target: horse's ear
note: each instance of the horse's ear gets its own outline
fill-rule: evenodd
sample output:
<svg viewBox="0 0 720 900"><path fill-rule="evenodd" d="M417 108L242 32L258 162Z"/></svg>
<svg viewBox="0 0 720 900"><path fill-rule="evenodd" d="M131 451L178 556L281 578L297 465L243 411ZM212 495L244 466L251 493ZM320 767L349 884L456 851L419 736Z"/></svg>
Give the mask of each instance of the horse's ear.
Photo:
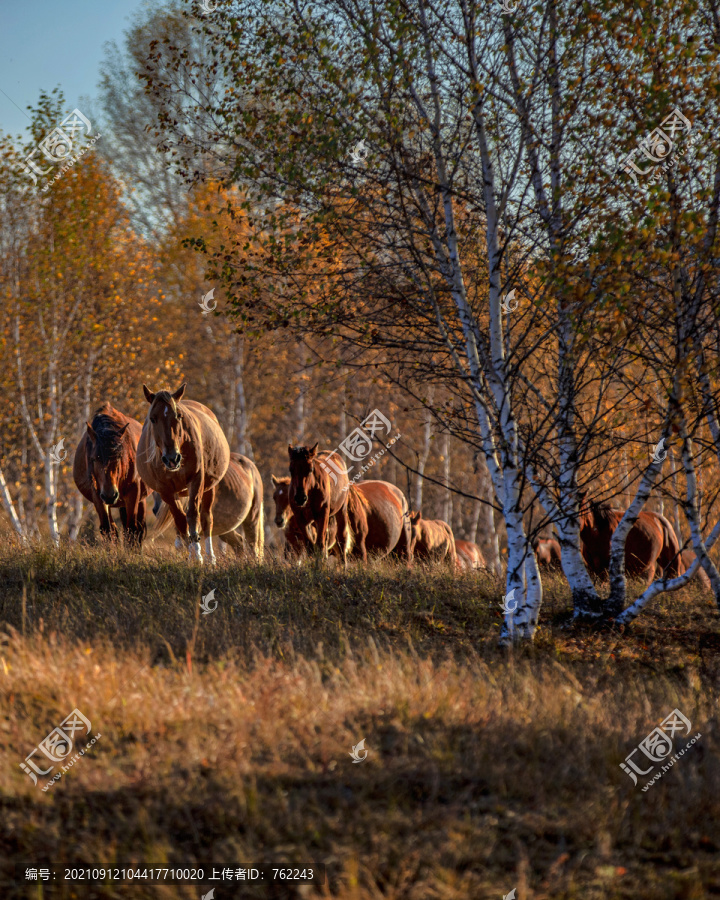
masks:
<svg viewBox="0 0 720 900"><path fill-rule="evenodd" d="M271 474L271 479L274 486L277 486L279 482L278 481L278 480L274 474Z"/></svg>
<svg viewBox="0 0 720 900"><path fill-rule="evenodd" d="M184 383L171 395L175 401L180 401L184 394L188 383Z"/></svg>
<svg viewBox="0 0 720 900"><path fill-rule="evenodd" d="M317 449L319 445L319 442L315 442L317 443L309 450L309 457L313 457L316 455Z"/></svg>
<svg viewBox="0 0 720 900"><path fill-rule="evenodd" d="M128 421L120 430L118 434L121 438L124 435L128 428L130 423Z"/></svg>
<svg viewBox="0 0 720 900"><path fill-rule="evenodd" d="M143 383L143 391L146 399L148 403L152 404L154 400L156 395L149 390L147 386Z"/></svg>
<svg viewBox="0 0 720 900"><path fill-rule="evenodd" d="M293 448L291 444L289 444L288 447L288 452L290 457L292 458Z"/></svg>
<svg viewBox="0 0 720 900"><path fill-rule="evenodd" d="M87 433L90 438L94 441L96 441L97 437L90 423L86 421L87 429Z"/></svg>

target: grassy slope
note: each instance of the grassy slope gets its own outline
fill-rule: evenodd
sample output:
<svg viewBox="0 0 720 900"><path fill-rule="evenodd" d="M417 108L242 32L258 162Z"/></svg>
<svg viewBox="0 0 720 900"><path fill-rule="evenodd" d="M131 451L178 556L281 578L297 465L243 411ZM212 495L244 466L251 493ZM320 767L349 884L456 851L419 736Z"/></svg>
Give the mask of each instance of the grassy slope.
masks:
<svg viewBox="0 0 720 900"><path fill-rule="evenodd" d="M12 862L29 859L99 865L122 860L154 865L222 865L266 859L292 863L327 862L329 878L325 888L239 894L223 884L215 896L378 898L499 898L515 886L519 900L530 898L703 898L720 894L720 781L718 716L720 624L710 601L689 591L664 598L625 635L566 631L567 591L560 580L547 585L548 600L535 646L509 655L496 650L501 586L488 578L417 572L381 565L341 572L269 564L259 567L225 564L204 573L158 550L139 559L101 550L12 550L0 550L0 622L6 635L0 650L0 896L40 896L12 886ZM18 767L34 746L76 706L103 736L89 755L44 794ZM626 755L675 706L686 714L703 739L645 794L617 766ZM79 887L43 896L112 897L200 897L199 887ZM199 616L198 599L214 586L219 608L209 616ZM362 765L353 765L348 751L364 736L370 754Z"/></svg>

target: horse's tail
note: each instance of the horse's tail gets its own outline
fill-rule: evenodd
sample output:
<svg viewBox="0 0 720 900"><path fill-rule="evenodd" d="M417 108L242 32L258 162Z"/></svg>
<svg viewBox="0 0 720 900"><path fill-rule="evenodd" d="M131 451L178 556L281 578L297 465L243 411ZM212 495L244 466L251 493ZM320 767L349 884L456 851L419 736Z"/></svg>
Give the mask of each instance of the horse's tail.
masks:
<svg viewBox="0 0 720 900"><path fill-rule="evenodd" d="M260 497L258 518L255 527L255 553L257 561L262 561L264 557L264 505L263 498Z"/></svg>
<svg viewBox="0 0 720 900"><path fill-rule="evenodd" d="M160 506L159 511L156 515L155 521L150 535L150 539L153 540L163 534L169 526L172 520L172 516L168 504L163 501Z"/></svg>
<svg viewBox="0 0 720 900"><path fill-rule="evenodd" d="M665 576L676 577L684 573L686 568L681 553L680 541L674 530L673 526L665 516L658 514L662 526L663 534L663 549L661 563L663 565Z"/></svg>

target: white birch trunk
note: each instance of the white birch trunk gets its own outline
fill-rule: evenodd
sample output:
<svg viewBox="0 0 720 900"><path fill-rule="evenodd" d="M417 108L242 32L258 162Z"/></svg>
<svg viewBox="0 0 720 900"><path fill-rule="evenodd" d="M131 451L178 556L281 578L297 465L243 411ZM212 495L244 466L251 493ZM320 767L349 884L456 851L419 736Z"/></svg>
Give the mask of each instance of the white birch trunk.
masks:
<svg viewBox="0 0 720 900"><path fill-rule="evenodd" d="M425 469L429 455L432 436L432 415L429 408L425 408L424 413L423 438L422 450L418 456L417 465L417 472L414 484L413 496L411 505L412 509L420 511L422 509L423 479ZM433 400L433 391L430 387L428 394L428 404L432 404Z"/></svg>
<svg viewBox="0 0 720 900"><path fill-rule="evenodd" d="M443 480L445 487L442 512L441 518L452 527L453 503L453 498L452 493L449 488L450 482L450 450L449 435L446 431L443 436Z"/></svg>
<svg viewBox="0 0 720 900"><path fill-rule="evenodd" d="M8 516L15 531L21 539L23 543L27 543L27 534L22 522L18 515L7 485L2 468L0 468L0 496L4 508Z"/></svg>

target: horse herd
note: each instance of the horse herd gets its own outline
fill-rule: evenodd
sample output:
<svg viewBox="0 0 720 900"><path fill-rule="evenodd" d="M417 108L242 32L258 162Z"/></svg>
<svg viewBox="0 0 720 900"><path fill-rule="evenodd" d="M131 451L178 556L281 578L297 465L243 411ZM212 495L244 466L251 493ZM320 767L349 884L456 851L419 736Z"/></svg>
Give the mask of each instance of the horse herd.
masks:
<svg viewBox="0 0 720 900"><path fill-rule="evenodd" d="M184 399L185 383L177 390L152 392L142 385L149 408L144 424L121 413L108 402L98 409L76 447L73 469L74 482L83 496L95 505L102 535L115 539L118 533L109 509L118 508L127 543L140 546L147 533L145 500L154 493L155 535L160 535L174 522L177 547L187 546L191 559L201 562L200 534L205 535L206 555L214 563L213 539L214 534L240 554L249 553L260 561L264 551L263 479L253 460L232 452L214 412L198 402ZM423 518L419 511L411 511L404 493L394 485L379 480L350 483L345 465L337 452L320 451L315 447L289 447L289 476L272 478L276 525L284 531L286 557L319 554L326 559L331 552L342 559L395 556L410 565L414 560L442 562L454 569L484 569L486 563L477 544L456 539L448 523ZM694 557L690 551L682 553L673 527L663 515L643 511L627 537L626 564L628 575L651 581L659 570L670 576L682 573ZM609 566L611 537L624 511L583 499L580 521L581 552L592 575L604 577ZM560 544L550 538L533 542L538 566L549 571L561 568Z"/></svg>
<svg viewBox="0 0 720 900"><path fill-rule="evenodd" d="M200 534L205 535L206 555L214 562L213 535L218 537L240 554L249 553L260 561L264 551L263 481L255 463L241 454L232 453L215 414L201 403L184 399L185 383L176 392L152 391L142 385L149 408L144 424L123 414L107 402L94 414L76 448L72 475L80 492L97 508L101 534L114 539L119 535L109 509L118 508L127 543L140 546L146 535L146 499L154 493L155 536L163 533L173 522L177 533L176 545L188 547L190 558L202 562ZM446 522L424 519L419 512L411 512L403 492L384 480L350 483L346 467L336 452L320 451L315 447L289 447L289 476L272 476L275 522L284 531L286 556L299 557L305 554L338 555L346 565L348 557L367 561L369 555L378 558L392 555L411 564L414 559L445 562L453 567L477 569L486 565L478 545L456 539Z"/></svg>

